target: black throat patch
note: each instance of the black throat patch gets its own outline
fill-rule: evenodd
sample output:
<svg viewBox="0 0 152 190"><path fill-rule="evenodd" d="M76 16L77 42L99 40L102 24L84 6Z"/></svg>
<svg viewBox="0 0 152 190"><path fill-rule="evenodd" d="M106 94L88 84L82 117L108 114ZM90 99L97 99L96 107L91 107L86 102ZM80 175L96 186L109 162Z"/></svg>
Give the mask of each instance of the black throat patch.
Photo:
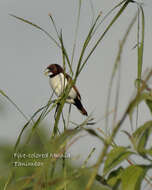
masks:
<svg viewBox="0 0 152 190"><path fill-rule="evenodd" d="M48 76L51 78L55 77L57 74L58 73L54 73L54 74Z"/></svg>

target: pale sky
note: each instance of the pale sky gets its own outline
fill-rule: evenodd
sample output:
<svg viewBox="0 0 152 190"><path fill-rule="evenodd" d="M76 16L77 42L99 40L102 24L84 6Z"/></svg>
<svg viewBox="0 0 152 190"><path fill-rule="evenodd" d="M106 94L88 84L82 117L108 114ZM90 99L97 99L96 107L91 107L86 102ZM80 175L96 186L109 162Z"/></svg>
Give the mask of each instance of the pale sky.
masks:
<svg viewBox="0 0 152 190"><path fill-rule="evenodd" d="M54 17L58 28L62 29L64 42L68 52L71 55L78 8L78 1L72 0L10 0L0 0L0 50L1 54L0 87L23 111L27 116L31 116L35 111L46 103L52 91L49 86L48 80L43 74L44 69L51 63L57 63L62 65L62 58L60 50L54 44L46 35L32 27L13 18L8 14L13 14L27 19L41 26L51 33L55 37L55 33L47 13L51 13ZM130 4L124 13L107 34L90 59L81 74L77 82L77 86L81 93L83 103L89 114L93 112L93 117L98 121L104 116L105 110L108 86L112 69L120 41L122 39L126 29L136 12L137 8L135 4ZM122 59L121 84L120 91L119 118L126 107L134 90L134 81L136 77L137 62L136 55L137 50L132 48L136 45L136 33L137 23L130 34L128 42L126 43ZM0 119L0 126L1 130L0 137L1 141L15 142L18 135L25 123L25 119L16 111L14 107L0 95L0 101L4 108L1 112ZM152 22L152 0L145 0L144 6L146 26L145 36L144 63L143 68L151 67ZM91 23L92 13L89 0L84 0L82 4L82 9L78 37L77 50L75 56L74 64L76 66L81 48ZM81 152L85 149L87 155L91 147L97 147L96 153L98 154L101 149L101 144L93 137L86 136L71 149L77 153ZM103 17L118 1L108 0L93 0L95 16L102 10ZM76 122L81 122L85 118L73 107L71 119ZM141 123L151 118L151 116L147 108L143 107L143 111L139 114ZM112 19L113 13L99 29L95 39L104 31L107 24ZM101 120L94 128L100 127L104 130L104 120ZM127 136L118 139L119 144L124 138L128 142ZM128 122L126 121L123 126L123 129L128 128ZM91 50L94 41L88 50ZM51 121L53 124L53 113ZM45 122L49 123L49 119ZM120 136L124 135L121 132Z"/></svg>

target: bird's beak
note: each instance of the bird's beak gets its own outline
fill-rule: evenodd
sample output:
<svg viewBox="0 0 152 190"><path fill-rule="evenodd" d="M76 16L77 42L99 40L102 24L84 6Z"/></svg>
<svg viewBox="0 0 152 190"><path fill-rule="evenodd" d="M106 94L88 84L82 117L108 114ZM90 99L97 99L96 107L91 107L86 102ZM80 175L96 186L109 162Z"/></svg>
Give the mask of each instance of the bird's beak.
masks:
<svg viewBox="0 0 152 190"><path fill-rule="evenodd" d="M44 75L47 76L48 76L49 72L49 69L46 68L44 71Z"/></svg>

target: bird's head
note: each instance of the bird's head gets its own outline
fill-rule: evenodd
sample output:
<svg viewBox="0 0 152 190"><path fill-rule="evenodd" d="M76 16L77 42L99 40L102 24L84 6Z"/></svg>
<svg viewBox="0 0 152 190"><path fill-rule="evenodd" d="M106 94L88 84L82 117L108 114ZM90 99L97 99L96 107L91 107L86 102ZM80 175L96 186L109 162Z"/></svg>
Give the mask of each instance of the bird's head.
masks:
<svg viewBox="0 0 152 190"><path fill-rule="evenodd" d="M45 70L44 73L46 76L50 76L55 75L61 73L63 73L63 70L61 66L57 64L53 64L49 65Z"/></svg>

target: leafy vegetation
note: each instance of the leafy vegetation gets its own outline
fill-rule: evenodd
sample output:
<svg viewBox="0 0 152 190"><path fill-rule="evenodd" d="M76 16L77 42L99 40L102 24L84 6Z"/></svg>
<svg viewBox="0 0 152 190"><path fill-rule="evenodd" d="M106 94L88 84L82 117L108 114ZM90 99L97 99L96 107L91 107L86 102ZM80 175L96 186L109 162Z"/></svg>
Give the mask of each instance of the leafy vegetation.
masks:
<svg viewBox="0 0 152 190"><path fill-rule="evenodd" d="M130 133L127 131L123 131L128 137L128 146L117 145L115 142L115 137L122 128L126 118L129 117L131 121L136 107L138 112L138 107L144 100L150 112L152 112L152 97L151 90L148 86L148 82L152 74L152 70L148 68L145 78L142 79L143 56L144 50L145 24L144 11L142 5L132 0L123 0L108 12L103 19L101 12L97 15L92 24L82 47L80 55L77 60L77 67L73 71L73 63L77 41L81 8L81 0L79 0L77 20L72 55L69 56L64 44L64 39L62 35L62 30L57 29L53 16L49 15L51 22L55 28L57 39L53 38L51 34L36 24L23 18L15 15L10 15L14 18L32 26L46 34L62 53L63 63L63 68L70 71L73 79L59 98L55 101L52 94L46 105L39 109L29 118L22 111L2 89L0 93L3 98L8 100L27 121L23 127L14 146L10 145L0 145L0 188L7 190L13 190L17 189L22 190L41 190L75 190L79 189L92 190L139 190L144 180L152 188L152 182L147 173L152 168L152 148L150 143L150 139L152 132L152 121L147 121L141 126L139 126ZM90 114L83 122L78 121L74 129L69 129L70 107L68 117L65 119L62 113L66 98L73 84L75 84L81 72L96 49L110 30L113 25L128 7L128 5L136 5L138 8L125 33L123 38L120 42L119 49L114 64L112 74L110 79L106 110L106 128L109 129L109 117L108 117L111 95L111 90L116 74L120 72L121 60L123 50L131 30L136 22L137 24L137 56L138 60L137 65L137 75L136 86L137 90L136 94L129 103L126 108L119 121L116 121L116 116L118 109L119 81L116 95L112 126L110 127L111 131L93 130L96 123ZM70 158L69 148L77 141L81 138L80 132L84 130L91 135L100 140L103 146L97 160L96 164L89 167L86 165L93 154L95 149L91 150L83 164L79 166L75 166L73 162ZM53 130L51 136L45 131L42 122L51 111L56 107L60 102L54 121ZM102 24L114 10L118 11L106 27L105 31L101 34L86 56L86 52L94 37ZM63 133L59 133L59 120L62 120L64 127ZM139 157L145 160L145 164L136 163ZM103 165L102 169L99 168Z"/></svg>

